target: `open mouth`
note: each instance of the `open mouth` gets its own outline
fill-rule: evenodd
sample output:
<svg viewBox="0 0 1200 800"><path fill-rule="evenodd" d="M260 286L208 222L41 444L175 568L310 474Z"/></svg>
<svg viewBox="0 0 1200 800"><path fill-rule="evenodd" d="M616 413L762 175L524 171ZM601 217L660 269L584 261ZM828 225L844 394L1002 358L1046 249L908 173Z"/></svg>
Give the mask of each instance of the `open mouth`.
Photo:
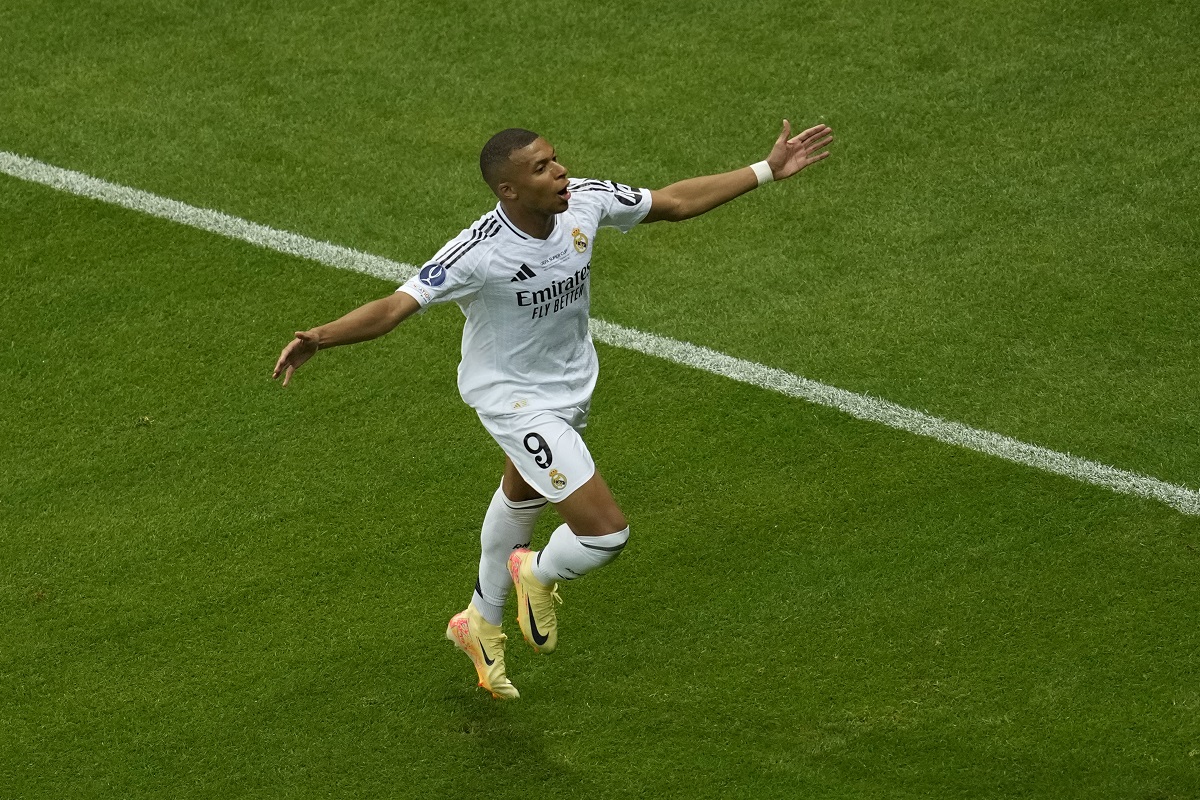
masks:
<svg viewBox="0 0 1200 800"><path fill-rule="evenodd" d="M568 187L565 187L557 193L559 197L565 200L569 200L570 194Z"/></svg>

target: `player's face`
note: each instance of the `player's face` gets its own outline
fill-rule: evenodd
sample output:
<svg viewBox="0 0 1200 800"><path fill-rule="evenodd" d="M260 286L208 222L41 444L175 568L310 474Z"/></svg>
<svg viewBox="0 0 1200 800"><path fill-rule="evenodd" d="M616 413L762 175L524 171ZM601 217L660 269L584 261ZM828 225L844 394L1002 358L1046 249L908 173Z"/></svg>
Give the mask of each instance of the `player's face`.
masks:
<svg viewBox="0 0 1200 800"><path fill-rule="evenodd" d="M507 181L515 192L515 199L529 209L545 214L558 214L567 210L570 196L567 186L568 182L568 171L558 162L555 150L545 139L539 137L522 149L514 151L509 157L512 164Z"/></svg>

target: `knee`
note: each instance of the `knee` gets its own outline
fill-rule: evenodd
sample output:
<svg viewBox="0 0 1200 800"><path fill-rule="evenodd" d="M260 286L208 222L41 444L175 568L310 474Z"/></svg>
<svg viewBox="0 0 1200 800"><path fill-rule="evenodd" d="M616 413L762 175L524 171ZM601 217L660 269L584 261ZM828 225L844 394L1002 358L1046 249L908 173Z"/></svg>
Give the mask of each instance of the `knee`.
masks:
<svg viewBox="0 0 1200 800"><path fill-rule="evenodd" d="M624 532L627 538L629 531L629 524L626 518L620 509L614 505L600 526L603 530L604 534L614 534Z"/></svg>

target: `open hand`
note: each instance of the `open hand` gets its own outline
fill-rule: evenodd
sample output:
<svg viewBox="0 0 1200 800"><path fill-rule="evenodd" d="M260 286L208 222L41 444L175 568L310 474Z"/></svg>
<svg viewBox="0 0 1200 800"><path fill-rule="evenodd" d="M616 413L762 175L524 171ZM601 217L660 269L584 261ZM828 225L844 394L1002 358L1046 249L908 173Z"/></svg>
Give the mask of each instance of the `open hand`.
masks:
<svg viewBox="0 0 1200 800"><path fill-rule="evenodd" d="M792 176L808 166L829 156L830 152L824 149L833 141L832 130L823 124L812 127L791 138L790 122L784 118L781 133L766 160L771 169L775 180L782 180Z"/></svg>
<svg viewBox="0 0 1200 800"><path fill-rule="evenodd" d="M318 337L313 333L302 331L295 332L295 338L284 348L275 366L272 377L277 380L283 374L283 386L287 386L294 372L315 354L319 348Z"/></svg>

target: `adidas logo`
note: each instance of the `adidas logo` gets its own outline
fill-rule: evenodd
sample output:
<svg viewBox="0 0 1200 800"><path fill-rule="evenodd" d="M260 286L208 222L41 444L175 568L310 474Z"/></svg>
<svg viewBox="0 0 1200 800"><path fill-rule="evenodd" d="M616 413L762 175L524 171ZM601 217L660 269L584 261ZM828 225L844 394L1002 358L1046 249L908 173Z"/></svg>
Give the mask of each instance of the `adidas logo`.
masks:
<svg viewBox="0 0 1200 800"><path fill-rule="evenodd" d="M523 264L520 269L510 281L510 282L523 281L537 276L535 272L527 265Z"/></svg>

